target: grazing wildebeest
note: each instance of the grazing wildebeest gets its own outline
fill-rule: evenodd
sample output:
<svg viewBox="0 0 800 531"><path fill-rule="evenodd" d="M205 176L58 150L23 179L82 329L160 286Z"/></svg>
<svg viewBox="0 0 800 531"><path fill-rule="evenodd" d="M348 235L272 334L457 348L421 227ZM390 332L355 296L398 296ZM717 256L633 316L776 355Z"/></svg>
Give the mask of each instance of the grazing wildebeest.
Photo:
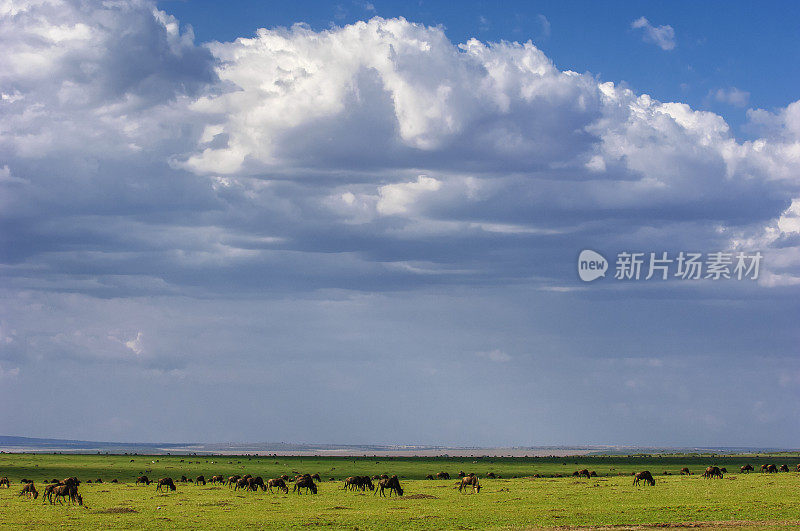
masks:
<svg viewBox="0 0 800 531"><path fill-rule="evenodd" d="M434 476L430 474L428 474L425 479L430 480L434 480Z"/></svg>
<svg viewBox="0 0 800 531"><path fill-rule="evenodd" d="M720 470L723 473L727 473L727 468L723 467L721 467Z"/></svg>
<svg viewBox="0 0 800 531"><path fill-rule="evenodd" d="M299 476L295 479L295 483L293 488L293 492L295 491L299 494L301 494L301 489L305 488L307 493L310 490L312 494L317 494L317 487L313 480L311 476L306 474L307 475Z"/></svg>
<svg viewBox="0 0 800 531"><path fill-rule="evenodd" d="M0 479L0 487L10 488L10 482L8 478L7 477L3 477L1 478Z"/></svg>
<svg viewBox="0 0 800 531"><path fill-rule="evenodd" d="M691 473L688 467L685 467L681 469L680 474L683 475L691 475Z"/></svg>
<svg viewBox="0 0 800 531"><path fill-rule="evenodd" d="M241 476L237 475L232 475L226 480L226 484L230 487L235 487Z"/></svg>
<svg viewBox="0 0 800 531"><path fill-rule="evenodd" d="M176 491L176 486L171 478L163 478L158 481L157 487L157 491L162 491L162 488L167 487L172 491Z"/></svg>
<svg viewBox="0 0 800 531"><path fill-rule="evenodd" d="M649 471L643 471L635 474L634 477L633 485L639 485L640 481L644 481L651 486L655 486L655 480L652 475Z"/></svg>
<svg viewBox="0 0 800 531"><path fill-rule="evenodd" d="M462 478L466 476L466 474L462 471L460 471L458 475Z"/></svg>
<svg viewBox="0 0 800 531"><path fill-rule="evenodd" d="M371 490L374 490L374 486L369 476L353 476L345 479L344 490L358 490L365 491L367 487Z"/></svg>
<svg viewBox="0 0 800 531"><path fill-rule="evenodd" d="M76 485L51 485L52 489L50 493L49 500L51 504L57 501L63 505L63 499L69 499L70 503L77 503L78 505L82 505L82 497L78 494Z"/></svg>
<svg viewBox="0 0 800 531"><path fill-rule="evenodd" d="M279 477L285 481L290 481L290 477L288 475L284 474Z"/></svg>
<svg viewBox="0 0 800 531"><path fill-rule="evenodd" d="M225 483L225 479L224 476L220 475L213 475L209 481L209 482L213 484L220 483Z"/></svg>
<svg viewBox="0 0 800 531"><path fill-rule="evenodd" d="M260 488L262 491L266 491L266 485L265 485L262 477L258 476L257 477L248 479L248 488L252 491L256 491Z"/></svg>
<svg viewBox="0 0 800 531"><path fill-rule="evenodd" d="M722 470L718 467L714 466L708 466L703 475L704 478L715 478L723 479L723 474Z"/></svg>
<svg viewBox="0 0 800 531"><path fill-rule="evenodd" d="M769 464L768 466L767 464L766 471L768 473L776 473L778 472L778 468L773 464Z"/></svg>
<svg viewBox="0 0 800 531"><path fill-rule="evenodd" d="M237 490L241 488L247 489L249 484L249 480L252 478L241 478L235 482L234 490Z"/></svg>
<svg viewBox="0 0 800 531"><path fill-rule="evenodd" d="M789 472L789 468L788 465L784 464L782 465L781 465L779 469L781 473L782 472Z"/></svg>
<svg viewBox="0 0 800 531"><path fill-rule="evenodd" d="M102 479L98 478L99 479L96 479L95 483L101 484L103 483Z"/></svg>
<svg viewBox="0 0 800 531"><path fill-rule="evenodd" d="M195 483L196 484L201 485L199 484L205 485L206 483L206 481L203 475L201 475L196 478Z"/></svg>
<svg viewBox="0 0 800 531"><path fill-rule="evenodd" d="M448 480L452 479L451 478L450 474L446 472L440 472L436 474L437 479Z"/></svg>
<svg viewBox="0 0 800 531"><path fill-rule="evenodd" d="M597 475L596 471L591 471L590 473L590 477L597 477Z"/></svg>
<svg viewBox="0 0 800 531"><path fill-rule="evenodd" d="M494 478L497 476L492 472L488 472L486 475L487 478Z"/></svg>
<svg viewBox="0 0 800 531"><path fill-rule="evenodd" d="M289 490L283 478L276 478L274 479L269 479L267 483L268 487L270 493L272 493L272 488L274 487L280 490L283 490L285 494L288 494Z"/></svg>
<svg viewBox="0 0 800 531"><path fill-rule="evenodd" d="M144 476L139 476L136 480L135 484L138 485L142 484L150 486L149 485L151 482L147 476L143 475Z"/></svg>
<svg viewBox="0 0 800 531"><path fill-rule="evenodd" d="M589 478L592 476L591 475L588 469L582 469L578 471L578 476L581 477L585 476L585 477Z"/></svg>
<svg viewBox="0 0 800 531"><path fill-rule="evenodd" d="M322 481L318 473L315 473L311 475L311 478L316 481L320 482Z"/></svg>
<svg viewBox="0 0 800 531"><path fill-rule="evenodd" d="M180 479L180 482L186 483L188 480L188 478L184 475L182 475Z"/></svg>
<svg viewBox="0 0 800 531"><path fill-rule="evenodd" d="M767 469L769 465L767 464L762 464L760 468L762 473L767 471Z"/></svg>
<svg viewBox="0 0 800 531"><path fill-rule="evenodd" d="M459 492L466 492L467 488L471 486L474 493L479 493L481 488L478 477L474 475L470 475L462 478L458 486Z"/></svg>
<svg viewBox="0 0 800 531"><path fill-rule="evenodd" d="M754 469L750 464L746 464L740 468L740 471L743 473L749 472L754 470Z"/></svg>
<svg viewBox="0 0 800 531"><path fill-rule="evenodd" d="M398 477L394 474L391 478L381 479L378 484L378 489L374 492L380 494L380 496L385 496L384 492L385 488L389 490L389 497L394 492L399 496L403 496L403 490L400 485Z"/></svg>
<svg viewBox="0 0 800 531"><path fill-rule="evenodd" d="M19 496L23 496L24 495L33 499L37 499L39 494L32 482L26 483L22 490L20 491Z"/></svg>
<svg viewBox="0 0 800 531"><path fill-rule="evenodd" d="M115 478L111 480L111 483L115 483L114 484L118 483L118 480Z"/></svg>

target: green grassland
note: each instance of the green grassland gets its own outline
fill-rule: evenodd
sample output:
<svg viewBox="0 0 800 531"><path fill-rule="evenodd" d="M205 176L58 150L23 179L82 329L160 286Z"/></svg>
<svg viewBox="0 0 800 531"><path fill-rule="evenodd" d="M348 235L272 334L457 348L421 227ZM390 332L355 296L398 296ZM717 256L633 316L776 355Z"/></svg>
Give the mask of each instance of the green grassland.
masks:
<svg viewBox="0 0 800 531"><path fill-rule="evenodd" d="M132 456L0 454L0 475L11 478L11 489L0 489L0 527L29 528L48 526L115 529L126 528L231 528L346 527L352 529L454 529L640 526L696 523L702 527L747 529L800 528L800 475L794 471L800 455L761 456L587 456L563 458L370 458L203 456ZM319 473L323 478L317 495L234 491L228 487L177 483L177 492L157 493L154 485L134 486L135 478L143 473L153 478L225 474L248 474L270 478L297 472ZM22 478L32 479L41 492L45 480L75 475L84 482L80 488L86 507L53 505L18 497ZM342 480L349 475L398 474L406 493L403 497L382 498L372 494L342 490ZM479 494L461 494L454 488L459 470L479 474L483 488ZM775 474L739 473L739 467L748 462L758 469L762 463L788 464L793 472ZM658 481L655 487L632 485L631 471L650 470ZM699 474L711 463L729 470L723 479L704 479ZM425 480L425 475L447 470L455 479L449 481ZM597 471L598 478L572 478L572 471L582 468ZM684 465L694 473L690 476L677 475ZM498 479L484 478L489 471L502 476ZM102 478L103 484L85 482Z"/></svg>

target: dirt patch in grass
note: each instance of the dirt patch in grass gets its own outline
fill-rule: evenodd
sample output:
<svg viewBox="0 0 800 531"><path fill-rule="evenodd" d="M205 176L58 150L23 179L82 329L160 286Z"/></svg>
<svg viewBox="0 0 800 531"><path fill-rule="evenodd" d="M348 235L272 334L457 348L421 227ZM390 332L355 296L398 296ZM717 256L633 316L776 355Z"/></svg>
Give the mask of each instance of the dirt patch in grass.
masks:
<svg viewBox="0 0 800 531"><path fill-rule="evenodd" d="M135 509L128 507L114 507L109 509L97 510L93 511L94 513L99 514L115 514L134 513L138 513Z"/></svg>
<svg viewBox="0 0 800 531"><path fill-rule="evenodd" d="M404 495L403 500L425 499L440 499L436 496L427 494L415 494L413 495L405 496Z"/></svg>

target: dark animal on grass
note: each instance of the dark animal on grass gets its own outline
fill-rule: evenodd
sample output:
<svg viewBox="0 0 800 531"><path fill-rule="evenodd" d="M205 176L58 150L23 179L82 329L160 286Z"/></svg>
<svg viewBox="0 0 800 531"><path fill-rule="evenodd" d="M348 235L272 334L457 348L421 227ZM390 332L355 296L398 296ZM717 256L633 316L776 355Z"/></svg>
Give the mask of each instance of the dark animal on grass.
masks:
<svg viewBox="0 0 800 531"><path fill-rule="evenodd" d="M782 465L781 465L779 469L781 473L782 472L789 472L789 468L788 465L784 464Z"/></svg>
<svg viewBox="0 0 800 531"><path fill-rule="evenodd" d="M92 480L87 480L86 482L87 484L91 484L92 482Z"/></svg>
<svg viewBox="0 0 800 531"><path fill-rule="evenodd" d="M689 468L685 467L681 469L680 474L683 475L691 475Z"/></svg>
<svg viewBox="0 0 800 531"><path fill-rule="evenodd" d="M704 478L716 478L723 479L723 473L719 467L713 466L708 466L703 475Z"/></svg>
<svg viewBox="0 0 800 531"><path fill-rule="evenodd" d="M262 491L266 491L266 486L264 482L262 477L258 476L257 477L248 479L248 488L252 491L256 491L260 488Z"/></svg>
<svg viewBox="0 0 800 531"><path fill-rule="evenodd" d="M136 480L135 484L138 485L142 484L150 486L149 485L152 481L145 475L142 476L139 476Z"/></svg>
<svg viewBox="0 0 800 531"><path fill-rule="evenodd" d="M198 476L197 475L195 482L198 485L205 485L206 483L205 477L202 475Z"/></svg>
<svg viewBox="0 0 800 531"><path fill-rule="evenodd" d="M458 487L459 492L465 492L471 486L473 493L479 493L481 488L479 481L477 476L472 475L461 478L460 484L459 482Z"/></svg>
<svg viewBox="0 0 800 531"><path fill-rule="evenodd" d="M754 470L754 469L750 464L746 464L740 468L740 471L743 473L749 472Z"/></svg>
<svg viewBox="0 0 800 531"><path fill-rule="evenodd" d="M798 464L796 468L799 473L800 471L800 464Z"/></svg>
<svg viewBox="0 0 800 531"><path fill-rule="evenodd" d="M386 496L385 490L389 490L389 496L391 496L392 492L396 493L399 496L403 496L403 490L400 485L398 477L394 474L391 478L385 479L381 479L378 483L378 487L374 492L380 494L380 496Z"/></svg>
<svg viewBox="0 0 800 531"><path fill-rule="evenodd" d="M460 471L458 475L462 478L466 476L466 474L462 471Z"/></svg>
<svg viewBox="0 0 800 531"><path fill-rule="evenodd" d="M452 479L451 478L450 474L446 472L440 472L436 474L437 479L448 480Z"/></svg>
<svg viewBox="0 0 800 531"><path fill-rule="evenodd" d="M722 473L727 473L727 469L725 467L721 467L720 469Z"/></svg>
<svg viewBox="0 0 800 531"><path fill-rule="evenodd" d="M643 481L651 486L655 486L655 480L652 475L649 471L643 471L635 474L634 477L633 485L639 485L640 481Z"/></svg>
<svg viewBox="0 0 800 531"><path fill-rule="evenodd" d="M43 503L45 501L51 501L52 503L52 498L53 490L58 486L60 485L57 484L48 484L44 489L42 495L43 499Z"/></svg>
<svg viewBox="0 0 800 531"><path fill-rule="evenodd" d="M238 490L241 488L247 489L248 487L248 483L250 478L240 478L236 483L234 487L234 490Z"/></svg>
<svg viewBox="0 0 800 531"><path fill-rule="evenodd" d="M157 491L161 492L163 488L169 488L170 491L176 491L176 486L171 478L163 478L158 481L157 487Z"/></svg>
<svg viewBox="0 0 800 531"><path fill-rule="evenodd" d="M234 475L229 477L226 481L226 485L230 487L235 487L239 479L242 477L238 475Z"/></svg>
<svg viewBox="0 0 800 531"><path fill-rule="evenodd" d="M591 471L590 473L590 477L597 477L597 475L596 471Z"/></svg>
<svg viewBox="0 0 800 531"><path fill-rule="evenodd" d="M492 472L490 472L486 474L487 479L488 478L496 478L496 475Z"/></svg>
<svg viewBox="0 0 800 531"><path fill-rule="evenodd" d="M78 477L67 477L59 483L65 485L69 486L73 486L77 488L80 484L80 481L76 478Z"/></svg>
<svg viewBox="0 0 800 531"><path fill-rule="evenodd" d="M279 477L285 481L289 481L290 479L290 477L288 475L284 474Z"/></svg>
<svg viewBox="0 0 800 531"><path fill-rule="evenodd" d="M778 472L778 468L773 464L769 464L766 469L766 472L769 473L776 473Z"/></svg>
<svg viewBox="0 0 800 531"><path fill-rule="evenodd" d="M430 480L434 480L434 476L430 474L428 474L425 479Z"/></svg>
<svg viewBox="0 0 800 531"><path fill-rule="evenodd" d="M590 478L591 476L590 471L587 469L580 469L582 470L578 471L578 475L579 477L583 477Z"/></svg>
<svg viewBox="0 0 800 531"><path fill-rule="evenodd" d="M20 491L19 496L26 496L33 499L37 499L39 494L32 482L26 483L22 490Z"/></svg>
<svg viewBox="0 0 800 531"><path fill-rule="evenodd" d="M769 465L767 464L762 464L760 468L762 473L767 471L767 469Z"/></svg>
<svg viewBox="0 0 800 531"><path fill-rule="evenodd" d="M301 489L305 488L307 493L309 491L313 494L317 494L317 487L310 475L305 475L303 476L299 476L295 479L295 483L293 488L293 492L297 491L298 495L301 494Z"/></svg>
<svg viewBox="0 0 800 531"><path fill-rule="evenodd" d="M219 483L223 483L223 485L225 481L224 476L220 475L213 475L209 481L209 482L213 484Z"/></svg>
<svg viewBox="0 0 800 531"><path fill-rule="evenodd" d="M115 478L111 480L111 483L116 484L118 483L118 480Z"/></svg>
<svg viewBox="0 0 800 531"><path fill-rule="evenodd" d="M19 481L24 484L27 483L33 483L33 481L25 478L23 478Z"/></svg>
<svg viewBox="0 0 800 531"><path fill-rule="evenodd" d="M82 505L82 499L77 491L77 487L73 485L54 485L49 498L51 505L57 501L62 505L64 499L68 499L72 504L77 503L78 505Z"/></svg>
<svg viewBox="0 0 800 531"><path fill-rule="evenodd" d="M0 479L0 487L10 488L10 482L8 478L7 477L3 477L1 478Z"/></svg>
<svg viewBox="0 0 800 531"><path fill-rule="evenodd" d="M276 478L274 479L269 479L267 483L269 492L272 493L273 486L279 490L283 490L285 494L288 494L289 490L283 478Z"/></svg>
<svg viewBox="0 0 800 531"><path fill-rule="evenodd" d="M316 474L312 474L311 477L312 479L319 482L322 481L318 473L314 473Z"/></svg>
<svg viewBox="0 0 800 531"><path fill-rule="evenodd" d="M180 482L186 483L188 480L188 478L184 475L180 477Z"/></svg>
<svg viewBox="0 0 800 531"><path fill-rule="evenodd" d="M101 484L103 483L102 479L99 478L95 480L95 483Z"/></svg>

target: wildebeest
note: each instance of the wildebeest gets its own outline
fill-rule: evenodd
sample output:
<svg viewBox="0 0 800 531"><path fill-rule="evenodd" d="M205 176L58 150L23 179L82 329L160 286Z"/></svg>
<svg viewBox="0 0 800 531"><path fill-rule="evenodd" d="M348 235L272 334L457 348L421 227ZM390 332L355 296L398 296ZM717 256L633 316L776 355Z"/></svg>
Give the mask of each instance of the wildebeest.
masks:
<svg viewBox="0 0 800 531"><path fill-rule="evenodd" d="M718 467L714 466L708 466L703 475L704 478L716 478L723 479L723 474L722 470Z"/></svg>
<svg viewBox="0 0 800 531"><path fill-rule="evenodd" d="M150 486L149 485L151 482L149 478L145 475L141 476L139 476L136 480L135 484L138 485L142 484Z"/></svg>
<svg viewBox="0 0 800 531"><path fill-rule="evenodd" d="M468 474L466 474L462 471L460 471L458 475L462 478L466 476Z"/></svg>
<svg viewBox="0 0 800 531"><path fill-rule="evenodd" d="M95 480L95 483L102 484L103 482L101 478L99 478Z"/></svg>
<svg viewBox="0 0 800 531"><path fill-rule="evenodd" d="M403 496L403 490L400 485L398 477L394 475L387 479L381 479L378 483L378 487L374 492L380 494L380 496L385 496L384 491L388 488L390 497L393 491L399 496Z"/></svg>
<svg viewBox="0 0 800 531"><path fill-rule="evenodd" d="M800 464L798 464L796 468L799 473L800 471Z"/></svg>
<svg viewBox="0 0 800 531"><path fill-rule="evenodd" d="M310 475L306 474L306 475L299 476L295 479L295 483L293 488L293 492L298 492L296 493L301 494L301 489L305 488L307 493L310 490L312 494L317 494L317 487Z"/></svg>
<svg viewBox="0 0 800 531"><path fill-rule="evenodd" d="M20 491L19 496L23 496L24 495L33 499L37 499L39 494L32 482L26 483L22 490Z"/></svg>
<svg viewBox="0 0 800 531"><path fill-rule="evenodd" d="M768 473L776 473L778 472L778 468L773 464L769 464L768 466L767 464L766 471Z"/></svg>
<svg viewBox="0 0 800 531"><path fill-rule="evenodd" d="M749 472L754 470L754 469L750 464L746 464L740 468L740 471L743 473Z"/></svg>
<svg viewBox="0 0 800 531"><path fill-rule="evenodd" d="M590 473L590 477L597 477L597 475L596 471L591 471Z"/></svg>
<svg viewBox="0 0 800 531"><path fill-rule="evenodd" d="M635 473L634 478L633 485L639 485L640 481L644 481L651 486L655 486L655 480L652 475L649 471L642 471Z"/></svg>
<svg viewBox="0 0 800 531"><path fill-rule="evenodd" d="M188 479L185 475L182 475L179 481L185 483L189 480Z"/></svg>
<svg viewBox="0 0 800 531"><path fill-rule="evenodd" d="M452 479L451 478L449 473L445 472L440 472L436 474L437 479L448 480Z"/></svg>
<svg viewBox="0 0 800 531"><path fill-rule="evenodd" d="M285 482L282 478L276 478L274 479L269 479L267 483L268 487L270 493L272 493L272 488L274 487L280 490L283 490L285 494L288 494L289 490Z"/></svg>
<svg viewBox="0 0 800 531"><path fill-rule="evenodd" d="M487 478L494 478L497 476L492 472L488 472L486 475Z"/></svg>
<svg viewBox="0 0 800 531"><path fill-rule="evenodd" d="M195 483L199 485L200 484L205 485L206 483L206 481L203 475L201 475L196 478Z"/></svg>
<svg viewBox="0 0 800 531"><path fill-rule="evenodd" d="M721 467L720 470L723 473L727 473L727 468L723 467Z"/></svg>
<svg viewBox="0 0 800 531"><path fill-rule="evenodd" d="M368 476L352 476L345 479L344 488L346 490L359 490L364 491L368 488L370 490L374 490L374 486L370 477Z"/></svg>
<svg viewBox="0 0 800 531"><path fill-rule="evenodd" d="M158 481L157 487L157 491L162 491L162 488L168 487L172 491L176 491L176 486L171 478L163 478Z"/></svg>
<svg viewBox="0 0 800 531"><path fill-rule="evenodd" d="M458 485L459 492L467 491L468 487L472 487L473 493L479 493L481 488L479 481L477 476L473 475L469 476L463 477Z"/></svg>
<svg viewBox="0 0 800 531"><path fill-rule="evenodd" d="M10 488L10 482L8 478L9 477L3 477L1 478L0 479L0 487Z"/></svg>
<svg viewBox="0 0 800 531"><path fill-rule="evenodd" d="M435 479L433 475L429 474L427 474L425 479L429 480L433 480Z"/></svg>
<svg viewBox="0 0 800 531"><path fill-rule="evenodd" d="M779 469L781 473L782 472L789 472L789 468L788 465L784 464L782 464Z"/></svg>
<svg viewBox="0 0 800 531"><path fill-rule="evenodd" d="M316 481L320 482L322 481L318 473L315 473L311 475L311 478Z"/></svg>
<svg viewBox="0 0 800 531"><path fill-rule="evenodd" d="M592 477L588 469L582 469L578 471L578 477L582 477L584 476L588 478Z"/></svg>
<svg viewBox="0 0 800 531"><path fill-rule="evenodd" d="M691 473L688 467L685 467L681 469L680 474L683 475L691 475Z"/></svg>
<svg viewBox="0 0 800 531"><path fill-rule="evenodd" d="M760 468L762 473L767 471L767 469L769 465L767 464L762 464Z"/></svg>
<svg viewBox="0 0 800 531"><path fill-rule="evenodd" d="M248 479L248 488L252 491L256 491L260 488L262 491L266 491L266 486L263 481L262 477L258 476L257 477Z"/></svg>
<svg viewBox="0 0 800 531"><path fill-rule="evenodd" d="M235 487L239 479L241 479L241 476L237 475L232 475L227 479L225 484L229 486L230 487Z"/></svg>
<svg viewBox="0 0 800 531"><path fill-rule="evenodd" d="M220 475L213 475L209 481L209 482L213 484L220 483L224 483L225 481L224 476Z"/></svg>
<svg viewBox="0 0 800 531"><path fill-rule="evenodd" d="M76 485L50 485L52 488L49 494L48 498L51 504L57 501L63 505L63 499L68 499L72 503L77 503L78 505L82 505L82 497L78 494Z"/></svg>

